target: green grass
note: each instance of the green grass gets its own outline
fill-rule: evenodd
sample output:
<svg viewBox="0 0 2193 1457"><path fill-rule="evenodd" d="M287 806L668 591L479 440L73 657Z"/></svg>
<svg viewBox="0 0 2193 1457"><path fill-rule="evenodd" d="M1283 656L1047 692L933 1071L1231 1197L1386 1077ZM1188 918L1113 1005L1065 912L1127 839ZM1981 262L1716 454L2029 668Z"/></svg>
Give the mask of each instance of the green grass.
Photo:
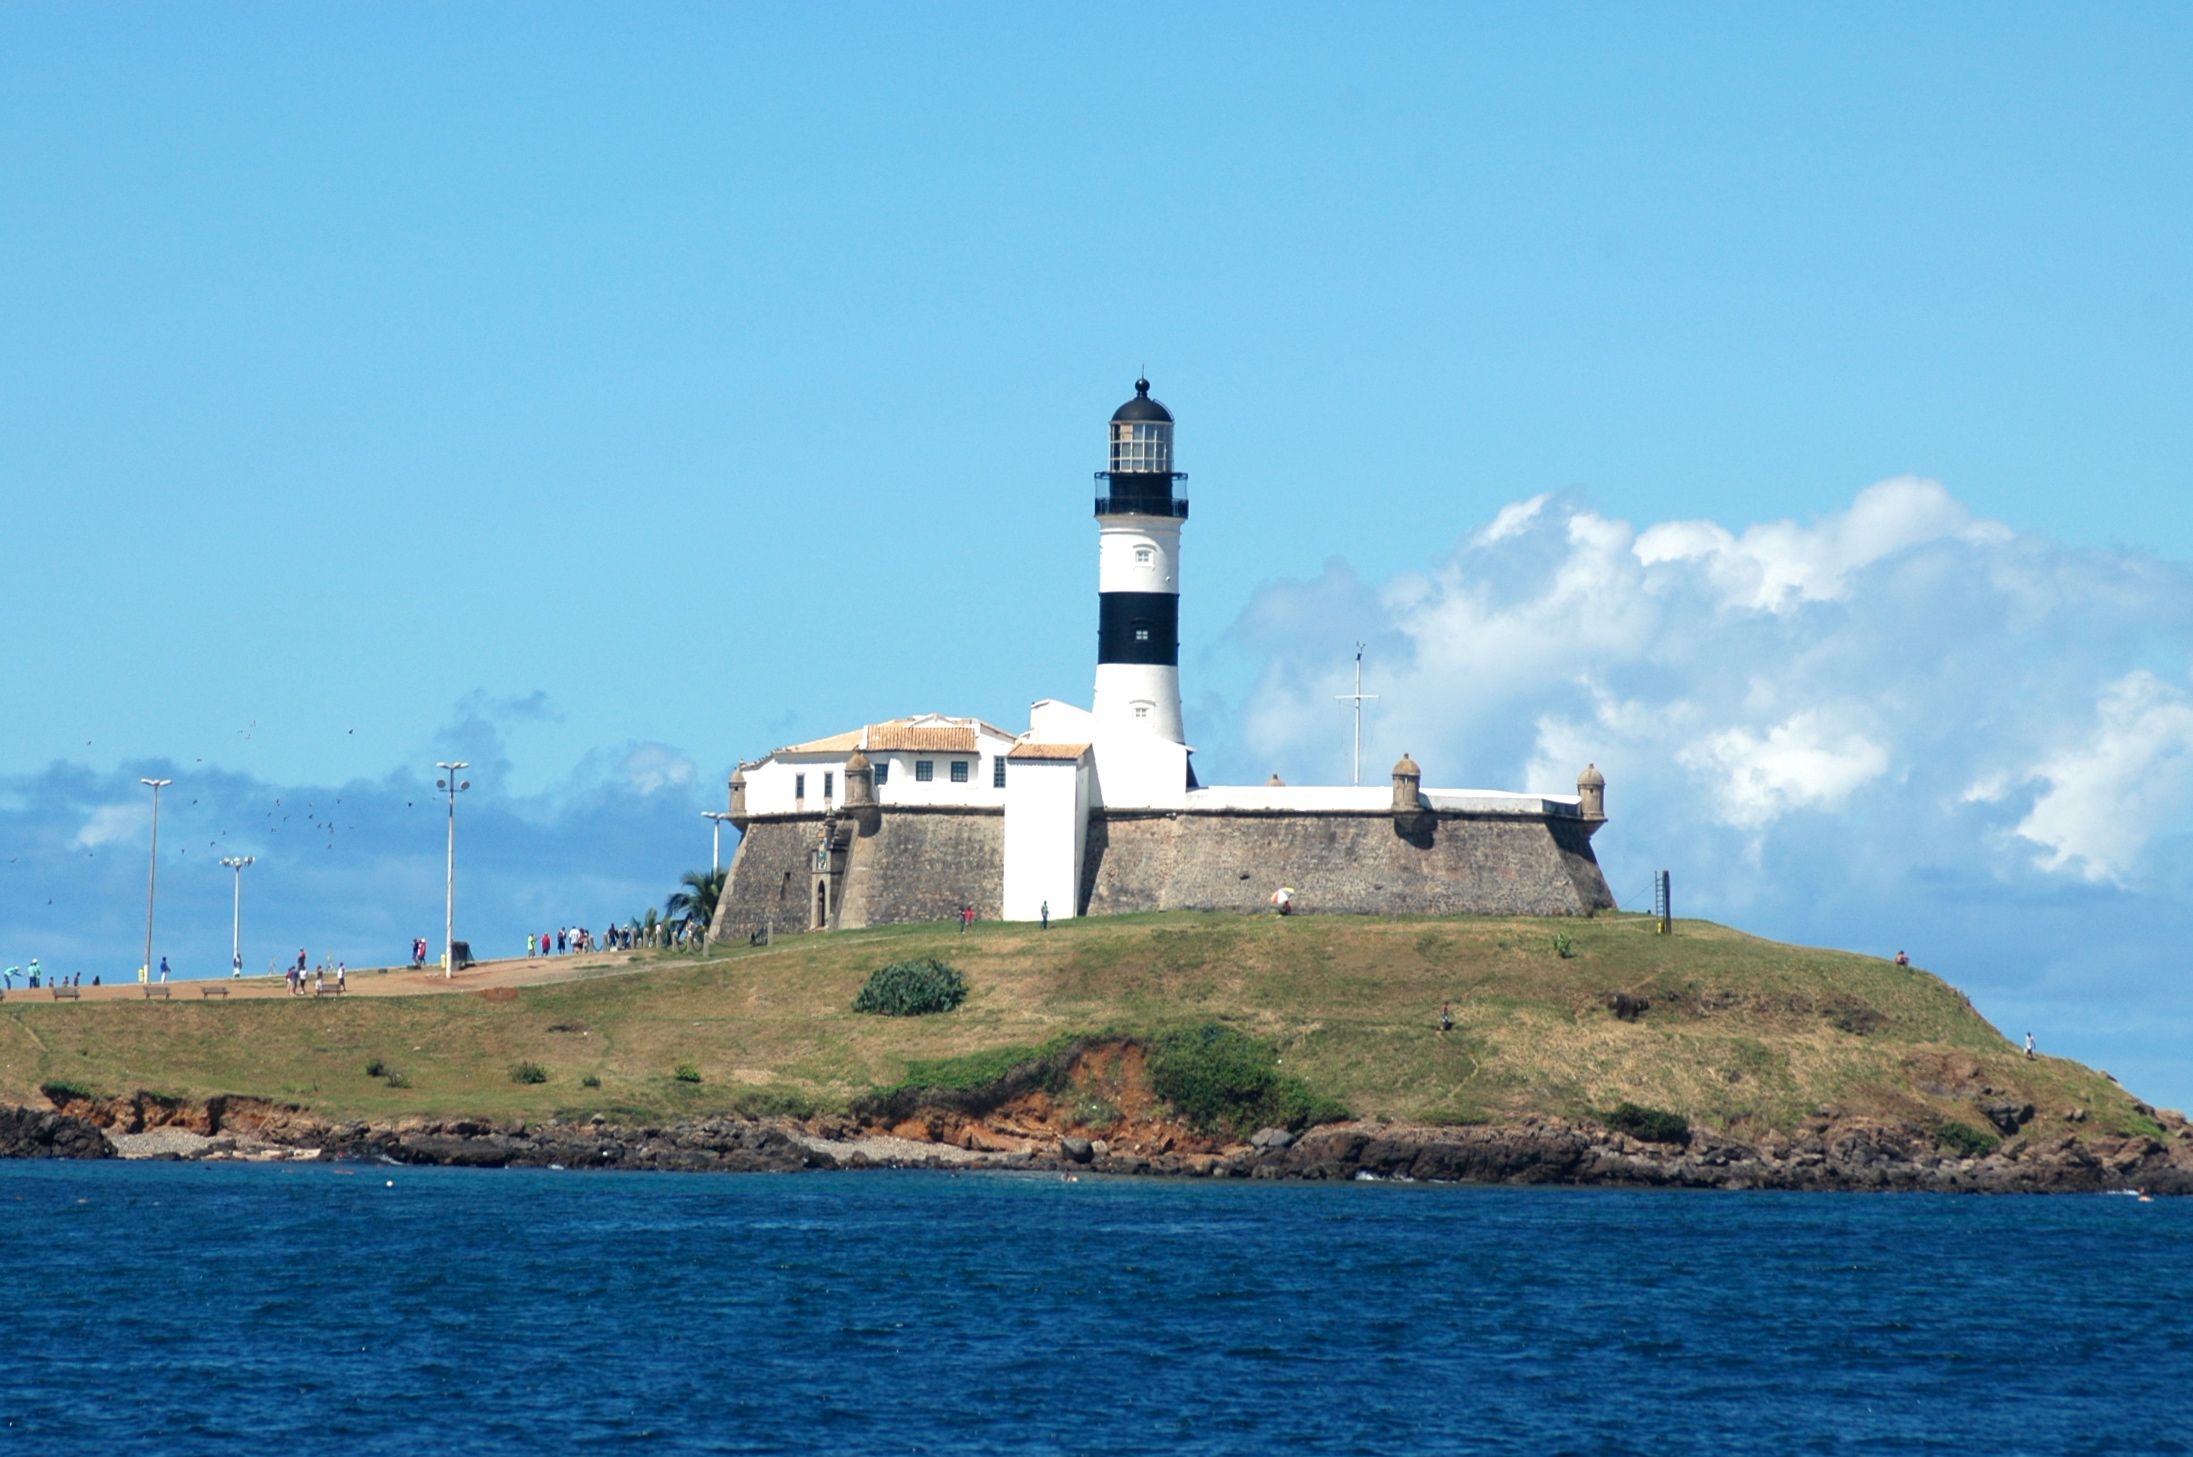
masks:
<svg viewBox="0 0 2193 1457"><path fill-rule="evenodd" d="M1939 979L1882 959L1772 943L1706 922L1678 921L1674 936L1654 935L1651 917L1620 915L1554 922L1521 918L1378 918L1170 913L1060 922L1049 931L996 922L962 935L953 923L786 937L770 948L725 948L708 957L658 953L627 973L531 989L497 1002L476 995L0 1004L0 1097L33 1102L43 1082L107 1094L254 1095L349 1119L406 1115L694 1117L732 1110L834 1111L901 1084L974 1087L1066 1038L1098 1030L1152 1041L1211 1024L1269 1048L1272 1074L1363 1115L1445 1122L1502 1120L1540 1112L1581 1118L1628 1103L1703 1127L1794 1128L1825 1104L1850 1114L1978 1126L1978 1089L2036 1104L2035 1131L2087 1132L2144 1125L2128 1093L2074 1062L2025 1058ZM964 972L970 992L955 1011L917 1018L863 1016L851 1004L872 973L891 962L935 957ZM1622 1022L1604 1007L1615 990L1650 1001L1647 1014ZM1455 1030L1437 1031L1441 1003L1453 1003ZM513 1081L511 1068L531 1065L546 1082ZM2092 1113L2083 1126L2061 1121L2072 1106Z"/></svg>

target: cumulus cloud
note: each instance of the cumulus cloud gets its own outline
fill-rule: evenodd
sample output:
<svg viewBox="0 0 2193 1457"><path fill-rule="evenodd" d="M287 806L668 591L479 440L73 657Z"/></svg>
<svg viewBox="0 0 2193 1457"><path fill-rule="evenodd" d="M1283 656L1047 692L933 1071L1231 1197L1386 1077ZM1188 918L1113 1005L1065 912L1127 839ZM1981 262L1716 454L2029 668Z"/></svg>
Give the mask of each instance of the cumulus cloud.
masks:
<svg viewBox="0 0 2193 1457"><path fill-rule="evenodd" d="M1456 521L1456 545L1428 568L1373 584L1336 562L1317 578L1267 587L1231 628L1228 649L1263 660L1257 683L1201 758L1208 782L1281 770L1291 782L1346 782L1349 723L1332 695L1348 691L1354 641L1367 641L1366 779L1407 750L1424 765L1427 784L1569 793L1587 761L1606 773L1612 822L1596 842L1618 896L1640 899L1654 869L1672 868L1687 907L1775 935L1878 949L1935 939L1934 962L1971 983L2039 995L2153 962L2124 931L2130 921L2173 922L2193 908L2180 886L2193 851L2179 828L2193 780L2193 572L2139 552L2072 548L1978 516L1935 481L1905 476L1865 487L1845 508L1802 523L1622 522L1575 495L1533 496L1477 526Z"/></svg>

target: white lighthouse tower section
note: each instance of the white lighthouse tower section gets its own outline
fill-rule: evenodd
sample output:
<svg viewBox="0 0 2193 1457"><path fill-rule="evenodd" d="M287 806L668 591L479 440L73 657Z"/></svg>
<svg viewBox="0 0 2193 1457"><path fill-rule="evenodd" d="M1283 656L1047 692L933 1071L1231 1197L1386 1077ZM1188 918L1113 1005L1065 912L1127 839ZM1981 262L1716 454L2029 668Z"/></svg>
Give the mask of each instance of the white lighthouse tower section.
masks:
<svg viewBox="0 0 2193 1457"><path fill-rule="evenodd" d="M1099 742L1155 741L1180 745L1185 741L1177 663L1110 662L1098 665L1093 706ZM1164 594L1177 597L1179 590L1178 566L1181 528L1178 518L1141 515L1100 517L1099 591L1105 594ZM1131 630L1149 632L1173 632L1175 621Z"/></svg>

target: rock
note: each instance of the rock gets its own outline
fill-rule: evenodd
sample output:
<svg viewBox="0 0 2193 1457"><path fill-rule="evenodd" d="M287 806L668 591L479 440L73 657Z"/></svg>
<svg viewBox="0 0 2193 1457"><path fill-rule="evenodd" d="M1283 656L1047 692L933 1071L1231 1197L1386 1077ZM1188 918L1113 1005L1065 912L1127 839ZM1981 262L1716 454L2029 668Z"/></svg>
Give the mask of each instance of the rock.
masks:
<svg viewBox="0 0 2193 1457"><path fill-rule="evenodd" d="M1650 1000L1619 992L1609 992L1605 999L1605 1004L1619 1020L1634 1021L1650 1009Z"/></svg>
<svg viewBox="0 0 2193 1457"><path fill-rule="evenodd" d="M56 1112L0 1107L0 1158L110 1158L117 1155L114 1146L97 1126L83 1119Z"/></svg>
<svg viewBox="0 0 2193 1457"><path fill-rule="evenodd" d="M2006 1101L1991 1101L1980 1105L1980 1111L1996 1129L2005 1135L2015 1134L2022 1125L2032 1119L2035 1113L2034 1105L2027 1103L2019 1104Z"/></svg>
<svg viewBox="0 0 2193 1457"><path fill-rule="evenodd" d="M1089 1163L1094 1156L1094 1146L1090 1140L1076 1136L1069 1136L1061 1139L1061 1153L1068 1159L1076 1163L1083 1164Z"/></svg>
<svg viewBox="0 0 2193 1457"><path fill-rule="evenodd" d="M1288 1130L1276 1127L1268 1127L1255 1132L1250 1141L1252 1147L1261 1150L1274 1150L1287 1148L1295 1143L1295 1136Z"/></svg>
<svg viewBox="0 0 2193 1457"><path fill-rule="evenodd" d="M1100 1158L1109 1156L1109 1145L1105 1139L1092 1140L1092 1149L1095 1156Z"/></svg>

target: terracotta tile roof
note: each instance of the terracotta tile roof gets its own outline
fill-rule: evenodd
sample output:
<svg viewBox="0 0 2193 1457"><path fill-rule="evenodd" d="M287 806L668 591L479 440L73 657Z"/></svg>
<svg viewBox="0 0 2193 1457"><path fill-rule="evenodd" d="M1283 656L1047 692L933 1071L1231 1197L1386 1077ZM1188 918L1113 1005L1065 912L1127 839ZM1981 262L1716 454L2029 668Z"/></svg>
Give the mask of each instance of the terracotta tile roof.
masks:
<svg viewBox="0 0 2193 1457"><path fill-rule="evenodd" d="M1088 752L1090 745L1083 743L1058 744L1022 743L1012 748L1007 757L1016 760L1037 760L1076 761Z"/></svg>
<svg viewBox="0 0 2193 1457"><path fill-rule="evenodd" d="M934 714L894 719L844 733L778 749L776 753L849 753L856 749L952 753L974 753L978 746L978 732L984 732L996 739L1010 741L1014 735L976 718L956 719Z"/></svg>
<svg viewBox="0 0 2193 1457"><path fill-rule="evenodd" d="M921 726L912 728L886 724L869 727L866 747L872 751L883 750L973 753L977 747L976 730L970 727Z"/></svg>

